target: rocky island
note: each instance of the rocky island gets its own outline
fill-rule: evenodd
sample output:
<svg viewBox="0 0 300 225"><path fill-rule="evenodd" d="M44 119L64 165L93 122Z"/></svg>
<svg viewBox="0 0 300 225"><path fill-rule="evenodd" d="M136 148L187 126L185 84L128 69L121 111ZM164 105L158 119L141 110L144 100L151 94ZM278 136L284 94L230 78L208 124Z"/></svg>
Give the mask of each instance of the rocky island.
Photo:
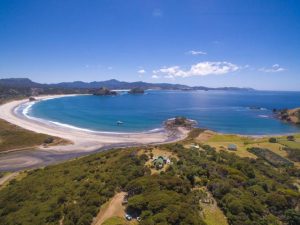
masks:
<svg viewBox="0 0 300 225"><path fill-rule="evenodd" d="M300 124L300 108L296 108L294 109L284 109L280 110L276 109L273 109L273 111L280 120L281 120L295 124Z"/></svg>
<svg viewBox="0 0 300 225"><path fill-rule="evenodd" d="M132 89L127 93L132 94L144 94L144 89L137 87Z"/></svg>
<svg viewBox="0 0 300 225"><path fill-rule="evenodd" d="M174 118L166 120L164 124L164 125L167 130L171 130L175 128L183 127L187 129L191 129L195 127L196 127L197 123L196 121L189 119L188 119L185 117L179 116Z"/></svg>
<svg viewBox="0 0 300 225"><path fill-rule="evenodd" d="M101 87L101 88L94 91L93 94L93 95L100 96L106 96L117 95L117 92L116 91L112 91L105 87Z"/></svg>

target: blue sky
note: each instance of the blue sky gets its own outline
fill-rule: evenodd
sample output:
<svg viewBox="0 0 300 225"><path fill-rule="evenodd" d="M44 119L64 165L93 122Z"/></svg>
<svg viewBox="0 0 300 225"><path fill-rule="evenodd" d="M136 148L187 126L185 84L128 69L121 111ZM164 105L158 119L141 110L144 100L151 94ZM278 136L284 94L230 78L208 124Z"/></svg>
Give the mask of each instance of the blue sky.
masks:
<svg viewBox="0 0 300 225"><path fill-rule="evenodd" d="M167 82L216 87L223 86L251 87L268 90L300 90L300 1L284 0L280 1L272 0L257 1L211 0L166 0L162 1L150 0L81 0L50 0L46 1L36 0L0 0L0 78L11 77L28 77L35 81L47 83L80 80L84 81L105 80L113 78L128 81Z"/></svg>

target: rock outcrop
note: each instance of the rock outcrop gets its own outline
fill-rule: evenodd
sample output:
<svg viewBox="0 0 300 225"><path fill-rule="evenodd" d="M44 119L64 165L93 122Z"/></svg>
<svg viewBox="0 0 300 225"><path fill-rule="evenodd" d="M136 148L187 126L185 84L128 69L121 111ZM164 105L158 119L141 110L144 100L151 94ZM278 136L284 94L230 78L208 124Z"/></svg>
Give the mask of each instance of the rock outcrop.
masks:
<svg viewBox="0 0 300 225"><path fill-rule="evenodd" d="M293 109L285 109L281 110L273 109L273 111L279 119L284 120L282 121L290 122L294 124L300 124L300 108L297 108Z"/></svg>
<svg viewBox="0 0 300 225"><path fill-rule="evenodd" d="M184 117L178 116L178 117L170 119L167 120L164 124L166 128L166 129L170 130L175 128L182 127L189 129L190 129L194 128L197 124L197 122L193 120L188 119Z"/></svg>
<svg viewBox="0 0 300 225"><path fill-rule="evenodd" d="M101 87L101 88L96 90L96 91L93 92L93 95L102 96L118 95L117 94L117 92L109 90L109 89L105 87Z"/></svg>

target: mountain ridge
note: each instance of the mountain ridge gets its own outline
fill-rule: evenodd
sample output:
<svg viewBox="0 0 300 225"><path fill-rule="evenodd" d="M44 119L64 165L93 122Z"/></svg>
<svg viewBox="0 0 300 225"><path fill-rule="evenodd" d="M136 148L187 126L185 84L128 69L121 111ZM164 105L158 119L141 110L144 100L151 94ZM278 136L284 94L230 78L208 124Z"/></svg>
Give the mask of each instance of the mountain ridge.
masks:
<svg viewBox="0 0 300 225"><path fill-rule="evenodd" d="M192 90L206 90L204 91L213 90L223 90L228 91L226 90L247 91L251 91L255 90L251 88L231 87L222 87L214 88L202 86L190 86L181 84L161 83L151 83L140 81L131 82L121 81L113 79L102 81L83 82L83 81L64 82L56 83L44 84L32 81L28 78L7 78L3 79L0 79L0 86L15 87L43 88L56 88L73 89L73 88L80 89L94 89L102 87L106 87L110 89L127 89L138 88L146 89L169 90L183 90L187 91Z"/></svg>

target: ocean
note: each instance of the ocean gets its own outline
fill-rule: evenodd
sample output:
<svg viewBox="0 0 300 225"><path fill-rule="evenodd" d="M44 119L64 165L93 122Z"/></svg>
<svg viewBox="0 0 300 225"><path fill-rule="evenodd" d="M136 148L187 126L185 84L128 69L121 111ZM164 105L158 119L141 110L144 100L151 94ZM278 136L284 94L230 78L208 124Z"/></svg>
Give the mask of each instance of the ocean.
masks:
<svg viewBox="0 0 300 225"><path fill-rule="evenodd" d="M206 128L219 132L252 135L286 134L291 133L300 132L300 126L293 125L280 121L273 116L272 109L293 108L300 106L300 92L258 91L146 91L146 93L141 95L131 95L126 93L122 93L117 96L100 96L86 95L58 98L41 101L34 104L26 112L29 116L52 122L66 126L70 126L100 132L146 132L161 129L165 120L178 116L183 116L197 121L199 127ZM119 120L123 124L117 124Z"/></svg>

